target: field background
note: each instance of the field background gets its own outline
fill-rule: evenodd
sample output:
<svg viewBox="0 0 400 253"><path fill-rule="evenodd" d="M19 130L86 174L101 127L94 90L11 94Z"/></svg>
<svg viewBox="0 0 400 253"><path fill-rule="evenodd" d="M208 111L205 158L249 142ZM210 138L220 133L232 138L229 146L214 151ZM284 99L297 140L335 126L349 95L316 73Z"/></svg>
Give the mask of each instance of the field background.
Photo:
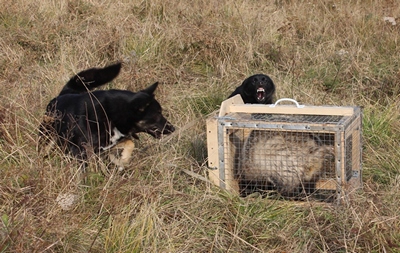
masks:
<svg viewBox="0 0 400 253"><path fill-rule="evenodd" d="M164 1L58 0L0 0L0 252L400 252L400 147L399 95L400 91L400 19L384 21L385 17L400 18L400 4L395 0L332 1L312 0L236 1L232 0ZM269 74L277 86L277 98L290 97L304 104L321 105L358 105L363 107L363 149L364 189L351 202L341 206L323 206L312 203L301 205L288 201L277 201L259 198L240 198L187 173L206 176L205 119L248 76L257 73ZM120 60L125 62L121 75L107 87L137 91L156 81L162 82L155 94L164 109L164 115L178 128L175 134L162 140L155 140L142 134L133 161L124 173L104 172L98 163L92 163L83 180L76 164L65 159L59 154L45 160L36 151L38 127L47 104L73 74L90 67L101 67ZM64 194L77 197L69 210L63 210L55 200Z"/></svg>

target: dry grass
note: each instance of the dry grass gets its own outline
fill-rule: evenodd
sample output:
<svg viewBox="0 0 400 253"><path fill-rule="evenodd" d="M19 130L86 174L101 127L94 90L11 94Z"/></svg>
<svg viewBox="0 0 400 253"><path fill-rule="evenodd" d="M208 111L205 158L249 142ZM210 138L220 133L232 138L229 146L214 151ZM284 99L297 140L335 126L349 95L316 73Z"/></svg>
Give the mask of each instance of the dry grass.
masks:
<svg viewBox="0 0 400 253"><path fill-rule="evenodd" d="M393 0L341 1L296 1L286 0L264 1L205 0L195 1L100 1L0 0L0 98L0 252L400 252L399 213L400 192L399 111L399 54L400 24L393 25L383 21L384 16L400 18L400 6ZM269 74L277 85L277 97L290 97L306 104L359 105L364 107L364 189L346 206L319 206L311 202L299 207L296 203L255 198L242 199L185 173L183 169L205 176L205 116L214 110L246 76L259 72ZM171 137L158 141L142 135L137 153L128 170L122 175L112 171L105 175L94 162L83 180L78 165L56 154L49 160L36 154L37 128L46 105L72 74L89 67L105 65L118 60L126 61L122 73L110 87L138 90L155 81L163 82L157 93L169 119L179 130ZM70 210L62 210L55 200L64 193L76 197Z"/></svg>

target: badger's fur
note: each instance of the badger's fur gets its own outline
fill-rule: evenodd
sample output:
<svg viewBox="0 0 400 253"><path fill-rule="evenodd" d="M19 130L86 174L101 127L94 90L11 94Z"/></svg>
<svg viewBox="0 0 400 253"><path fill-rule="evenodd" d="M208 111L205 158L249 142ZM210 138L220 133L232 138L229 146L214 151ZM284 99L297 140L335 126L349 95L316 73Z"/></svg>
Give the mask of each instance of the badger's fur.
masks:
<svg viewBox="0 0 400 253"><path fill-rule="evenodd" d="M320 143L311 135L307 133L293 132L276 132L253 130L245 141L243 147L240 152L236 171L239 182L256 185L259 188L275 190L284 196L296 196L304 190L309 194L315 187L315 183L327 169L329 173L334 173L334 159L333 146Z"/></svg>

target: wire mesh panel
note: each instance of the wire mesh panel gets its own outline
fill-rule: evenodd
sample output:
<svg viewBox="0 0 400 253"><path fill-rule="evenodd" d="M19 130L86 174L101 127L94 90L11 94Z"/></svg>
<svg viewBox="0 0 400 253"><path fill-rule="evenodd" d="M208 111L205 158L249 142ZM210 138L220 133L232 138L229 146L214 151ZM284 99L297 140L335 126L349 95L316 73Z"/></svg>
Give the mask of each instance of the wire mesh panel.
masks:
<svg viewBox="0 0 400 253"><path fill-rule="evenodd" d="M346 193L361 186L361 112L359 108L355 107L343 116L338 113L334 115L296 114L229 112L222 116L214 117L207 122L210 177L214 183L222 187L238 192L242 196L246 196L255 192L259 192L265 195L275 195L295 199L310 199L329 201L345 197Z"/></svg>
<svg viewBox="0 0 400 253"><path fill-rule="evenodd" d="M315 193L318 181L336 180L336 167L334 141L334 134L326 133L316 133L291 131L271 130L251 130L248 136L243 138L243 142L237 135L244 135L245 130L234 129L227 132L229 141L225 146L234 146L236 151L224 154L227 160L233 160L232 166L234 173L234 177L238 182L240 193L245 196L250 193L256 191L264 193L267 191L275 192L285 197L290 197L297 198ZM336 190L335 186L332 190Z"/></svg>

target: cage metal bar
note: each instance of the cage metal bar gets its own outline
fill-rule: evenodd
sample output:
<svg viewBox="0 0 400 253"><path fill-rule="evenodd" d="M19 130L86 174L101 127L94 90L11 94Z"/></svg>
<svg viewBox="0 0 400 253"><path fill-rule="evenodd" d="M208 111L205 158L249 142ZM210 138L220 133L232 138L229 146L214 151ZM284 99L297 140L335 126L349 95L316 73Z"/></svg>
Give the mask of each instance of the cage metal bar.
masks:
<svg viewBox="0 0 400 253"><path fill-rule="evenodd" d="M224 142L225 138L224 129L224 123L221 121L218 122L218 127L217 131L218 135L218 144L219 164L219 173L220 183L220 187L225 188L226 188L225 175L225 147Z"/></svg>

